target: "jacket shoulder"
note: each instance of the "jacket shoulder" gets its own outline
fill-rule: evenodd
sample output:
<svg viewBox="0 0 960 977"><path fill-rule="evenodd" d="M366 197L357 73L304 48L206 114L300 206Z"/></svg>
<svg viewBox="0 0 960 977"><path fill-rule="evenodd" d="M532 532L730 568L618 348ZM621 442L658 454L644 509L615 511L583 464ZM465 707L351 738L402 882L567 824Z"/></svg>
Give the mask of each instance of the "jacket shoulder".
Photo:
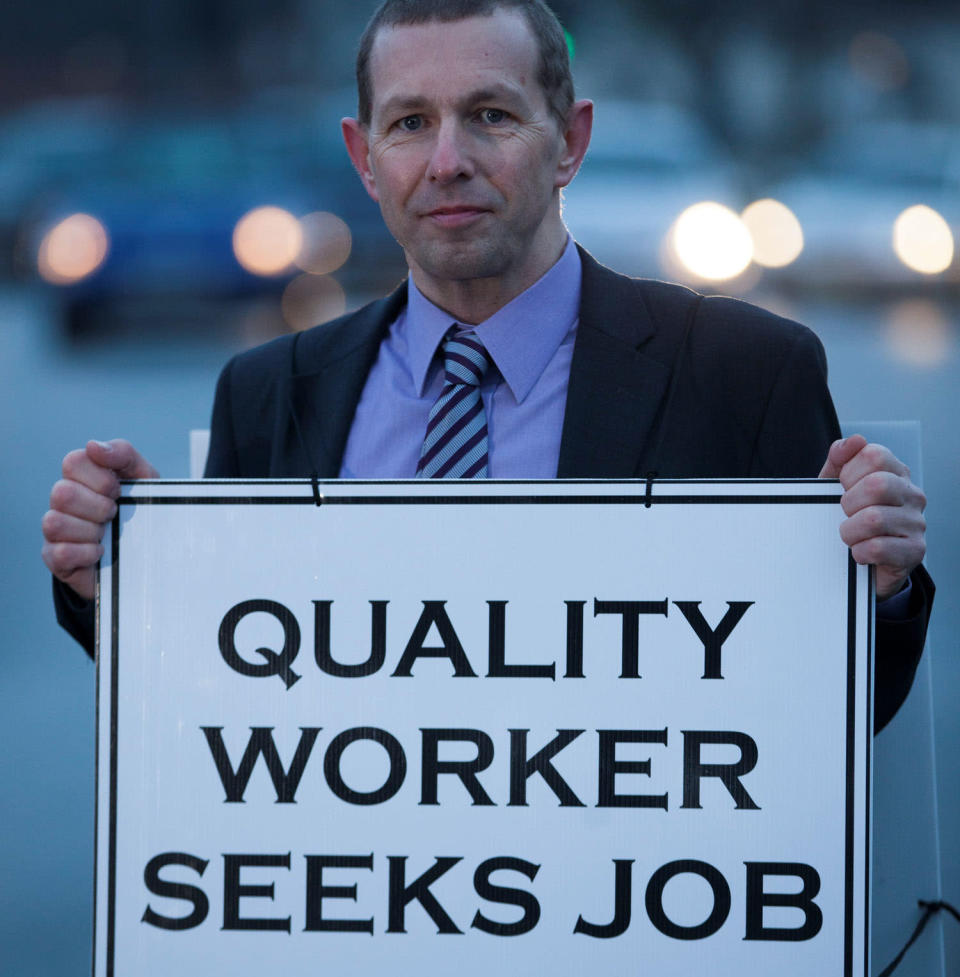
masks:
<svg viewBox="0 0 960 977"><path fill-rule="evenodd" d="M378 343L381 333L398 313L406 294L402 288L386 299L371 303L358 310L303 332L280 337L235 355L223 367L217 383L211 422L211 439L206 471L207 476L233 477L254 475L261 476L269 474L279 424L289 413L290 387L296 377L315 375L365 345L372 347Z"/></svg>
<svg viewBox="0 0 960 977"><path fill-rule="evenodd" d="M235 355L223 369L231 371L235 382L255 386L271 379L302 373L309 373L347 354L369 338L364 326L371 323L378 325L382 320L388 299L369 304L356 311L348 313L328 322L297 333L281 336Z"/></svg>
<svg viewBox="0 0 960 977"><path fill-rule="evenodd" d="M743 300L727 296L703 294L683 285L647 279L627 279L636 287L658 329L676 329L678 312L694 311L698 337L716 346L734 346L742 353L754 350L762 355L790 346L799 341L819 342L812 330L800 323Z"/></svg>
<svg viewBox="0 0 960 977"><path fill-rule="evenodd" d="M718 378L754 380L764 385L773 381L777 374L796 358L808 362L826 377L826 359L822 344L814 332L805 325L740 299L718 295L704 295L682 285L643 279L632 279L661 342L661 348L675 350L678 343L687 343L688 363L703 376L706 371Z"/></svg>
<svg viewBox="0 0 960 977"><path fill-rule="evenodd" d="M642 467L675 477L809 477L815 475L838 428L827 385L826 357L820 341L808 327L737 298L703 295L683 285L620 276L593 263L590 274L592 296L598 296L589 308L603 313L593 319L592 328L610 333L613 319L620 341L635 344L635 356L654 361L668 379L660 405L655 436L645 444Z"/></svg>
<svg viewBox="0 0 960 977"><path fill-rule="evenodd" d="M752 351L758 363L800 341L818 348L819 342L811 331L803 325L741 300L717 295L705 295L684 285L652 279L624 276L602 265L580 248L583 272L583 311L590 327L613 335L630 344L644 344L649 355L667 365L671 364L680 344L688 339L705 344L712 353L725 347L750 356Z"/></svg>

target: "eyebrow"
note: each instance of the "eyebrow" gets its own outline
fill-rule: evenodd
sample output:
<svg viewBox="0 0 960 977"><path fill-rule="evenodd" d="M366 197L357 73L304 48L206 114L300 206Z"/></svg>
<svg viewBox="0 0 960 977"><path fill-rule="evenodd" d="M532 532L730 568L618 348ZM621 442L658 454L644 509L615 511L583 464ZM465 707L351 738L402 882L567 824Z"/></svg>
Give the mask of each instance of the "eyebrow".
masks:
<svg viewBox="0 0 960 977"><path fill-rule="evenodd" d="M480 89L470 93L465 99L465 103L476 104L480 102L493 101L505 101L513 103L524 100L522 96L517 90L512 87L506 86L496 86L496 87Z"/></svg>
<svg viewBox="0 0 960 977"><path fill-rule="evenodd" d="M426 103L426 99L418 96L395 96L383 104L380 109L381 113L392 115L398 112L412 112L423 107Z"/></svg>
<svg viewBox="0 0 960 977"><path fill-rule="evenodd" d="M521 93L512 87L506 86L494 86L475 90L468 93L460 100L460 106L465 107L491 101L505 102L512 105L525 101ZM423 109L431 101L424 96L414 95L397 95L387 100L380 108L380 112L387 115L406 112L413 113Z"/></svg>

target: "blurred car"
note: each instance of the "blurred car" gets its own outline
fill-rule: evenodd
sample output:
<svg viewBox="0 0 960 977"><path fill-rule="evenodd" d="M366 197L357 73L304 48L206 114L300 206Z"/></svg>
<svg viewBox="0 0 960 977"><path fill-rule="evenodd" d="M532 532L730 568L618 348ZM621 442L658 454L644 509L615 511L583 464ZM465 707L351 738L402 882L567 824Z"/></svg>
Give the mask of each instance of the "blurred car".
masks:
<svg viewBox="0 0 960 977"><path fill-rule="evenodd" d="M766 189L766 194L786 204L799 219L804 234L804 248L796 262L775 272L779 281L833 288L900 288L924 281L924 275L908 267L896 254L893 244L893 224L906 209L922 203L943 217L955 235L960 228L960 134L954 126L900 120L848 126L827 136L813 155L792 177Z"/></svg>
<svg viewBox="0 0 960 977"><path fill-rule="evenodd" d="M4 170L27 175L12 181L2 210L17 221L20 274L35 275L45 236L70 214L90 214L105 228L108 244L105 256L92 272L78 277L53 276L64 304L66 322L74 335L118 328L118 319L139 317L160 327L179 316L203 323L217 301L229 307L255 295L279 296L298 269L259 275L243 268L234 253L233 234L238 221L252 209L268 205L282 208L297 218L320 211L332 213L347 224L353 241L350 259L336 272L341 285L360 296L389 290L405 272L402 255L350 165L340 142L339 121L345 107L341 100L268 92L230 111L201 115L184 112L128 117L119 112L100 114L95 136L80 137L87 129L67 126L68 138L39 156L39 148L52 142L43 136L58 114L19 120L17 144L30 149L4 159Z"/></svg>
<svg viewBox="0 0 960 977"><path fill-rule="evenodd" d="M574 237L599 260L625 274L650 277L677 276L679 270L664 260L664 241L675 220L690 205L710 200L738 209L743 200L737 169L696 117L676 106L659 103L605 99L597 105L592 139L583 167L564 195L564 219Z"/></svg>

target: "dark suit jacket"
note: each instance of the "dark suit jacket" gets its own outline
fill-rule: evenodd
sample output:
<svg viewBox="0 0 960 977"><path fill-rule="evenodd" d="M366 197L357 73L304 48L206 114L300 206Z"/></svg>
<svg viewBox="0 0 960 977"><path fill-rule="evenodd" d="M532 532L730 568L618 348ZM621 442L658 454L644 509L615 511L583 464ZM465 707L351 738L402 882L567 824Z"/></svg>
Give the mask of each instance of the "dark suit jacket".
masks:
<svg viewBox="0 0 960 977"><path fill-rule="evenodd" d="M619 276L582 253L583 271L580 317L572 362L557 474L562 478L619 478L657 476L676 478L815 477L839 428L826 382L826 362L821 344L810 330L737 300L703 296L680 286ZM355 409L381 342L406 300L403 286L390 296L320 328L281 338L233 358L223 370L216 388L207 477L337 477ZM878 729L890 719L908 693L922 648L933 588L922 569L915 577L910 620L878 626L876 716ZM62 618L63 623L90 648L93 626Z"/></svg>

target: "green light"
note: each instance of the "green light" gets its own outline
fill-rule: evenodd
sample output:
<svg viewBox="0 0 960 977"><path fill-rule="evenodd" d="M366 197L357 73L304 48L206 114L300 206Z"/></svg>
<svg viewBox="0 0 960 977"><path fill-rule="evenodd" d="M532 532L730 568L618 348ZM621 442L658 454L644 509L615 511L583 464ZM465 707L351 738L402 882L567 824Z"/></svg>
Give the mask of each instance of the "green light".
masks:
<svg viewBox="0 0 960 977"><path fill-rule="evenodd" d="M575 42L571 33L564 28L564 34L568 50L568 54L571 62L574 60L575 54Z"/></svg>

